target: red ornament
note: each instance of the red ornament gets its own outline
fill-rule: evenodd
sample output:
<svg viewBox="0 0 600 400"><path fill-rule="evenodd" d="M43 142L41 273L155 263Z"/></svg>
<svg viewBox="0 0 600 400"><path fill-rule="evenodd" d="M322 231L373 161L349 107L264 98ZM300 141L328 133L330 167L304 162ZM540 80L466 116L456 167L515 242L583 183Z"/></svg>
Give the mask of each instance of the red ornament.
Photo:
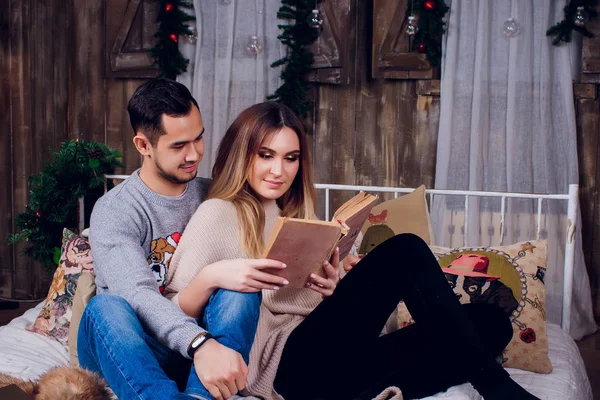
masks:
<svg viewBox="0 0 600 400"><path fill-rule="evenodd" d="M535 331L531 328L527 328L520 333L520 338L523 342L528 344L532 343L536 341L536 335Z"/></svg>
<svg viewBox="0 0 600 400"><path fill-rule="evenodd" d="M427 11L431 11L435 9L436 5L435 1L431 0L428 0L424 2L424 9Z"/></svg>
<svg viewBox="0 0 600 400"><path fill-rule="evenodd" d="M178 36L175 34L173 33L169 35L169 37L173 42L177 43L178 41Z"/></svg>
<svg viewBox="0 0 600 400"><path fill-rule="evenodd" d="M165 11L168 12L172 11L173 9L174 8L172 3L166 3L165 7Z"/></svg>
<svg viewBox="0 0 600 400"><path fill-rule="evenodd" d="M39 210L35 212L35 216L38 218L42 217L41 216L41 212Z"/></svg>
<svg viewBox="0 0 600 400"><path fill-rule="evenodd" d="M423 53L425 53L427 49L425 44L423 43L419 43L421 44L418 44L417 48L418 52Z"/></svg>

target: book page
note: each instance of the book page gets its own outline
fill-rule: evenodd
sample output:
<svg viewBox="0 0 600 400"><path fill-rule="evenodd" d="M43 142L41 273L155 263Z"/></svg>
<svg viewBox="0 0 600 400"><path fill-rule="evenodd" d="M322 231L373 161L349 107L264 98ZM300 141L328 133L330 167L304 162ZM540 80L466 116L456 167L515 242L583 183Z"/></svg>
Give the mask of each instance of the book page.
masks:
<svg viewBox="0 0 600 400"><path fill-rule="evenodd" d="M332 218L333 220L340 219L345 219L347 211L352 209L356 206L368 196L372 196L362 191L341 205L335 212Z"/></svg>
<svg viewBox="0 0 600 400"><path fill-rule="evenodd" d="M363 225L367 219L371 210L378 199L377 196L369 195L366 197L362 198L358 204L354 205L351 209L347 209L343 214L348 214L347 218L337 221L345 225L347 229L344 236L341 239L338 244L339 250L340 260L343 260L349 253Z"/></svg>
<svg viewBox="0 0 600 400"><path fill-rule="evenodd" d="M339 207L336 211L333 216L333 220L346 220L356 213L360 210L366 207L372 207L374 203L378 200L378 196L367 193L362 191Z"/></svg>

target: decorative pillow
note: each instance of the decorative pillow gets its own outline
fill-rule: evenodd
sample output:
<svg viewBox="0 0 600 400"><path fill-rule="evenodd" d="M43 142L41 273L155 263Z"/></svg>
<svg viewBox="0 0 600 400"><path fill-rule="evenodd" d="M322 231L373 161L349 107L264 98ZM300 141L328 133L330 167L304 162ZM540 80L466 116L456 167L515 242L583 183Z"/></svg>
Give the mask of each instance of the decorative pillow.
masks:
<svg viewBox="0 0 600 400"><path fill-rule="evenodd" d="M379 244L392 236L403 233L412 233L422 238L427 244L431 244L431 226L428 208L425 196L425 186L423 184L412 192L392 200L385 201L373 207L367 221L366 221L361 230L363 237L359 250L359 254L367 254Z"/></svg>
<svg viewBox="0 0 600 400"><path fill-rule="evenodd" d="M53 338L67 346L72 310L72 304L77 285L77 280L82 272L93 272L93 263L88 240L77 235L65 228L63 232L61 255L60 261L55 273L44 305L33 326L27 329Z"/></svg>
<svg viewBox="0 0 600 400"><path fill-rule="evenodd" d="M72 315L69 330L68 343L70 358L70 366L79 366L77 347L78 330L83 312L85 308L91 299L96 293L95 274L85 271L83 271L77 281L77 287L72 304Z"/></svg>
<svg viewBox="0 0 600 400"><path fill-rule="evenodd" d="M503 366L541 373L551 373L552 367L548 354L548 341L546 327L544 275L546 270L547 254L547 241L524 242L502 247L482 247L449 249L435 246L430 246L451 285L461 303L492 303L504 309L510 316L513 327L513 338L502 355ZM413 321L405 305L401 302L397 309L399 327L410 325Z"/></svg>
<svg viewBox="0 0 600 400"><path fill-rule="evenodd" d="M383 202L373 207L367 220L361 230L361 234L355 244L359 254L367 254L379 244L396 234L407 233L412 233L422 238L427 244L431 243L432 232L428 207L425 196L425 186L423 184L412 192L401 196L395 199ZM390 316L382 332L384 334L398 329L396 310Z"/></svg>

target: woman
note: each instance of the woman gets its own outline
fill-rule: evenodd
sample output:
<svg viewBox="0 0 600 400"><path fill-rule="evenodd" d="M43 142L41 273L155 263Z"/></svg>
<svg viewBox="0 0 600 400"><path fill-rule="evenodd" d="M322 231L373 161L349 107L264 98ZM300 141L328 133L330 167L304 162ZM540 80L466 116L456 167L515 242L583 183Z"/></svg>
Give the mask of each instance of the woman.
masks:
<svg viewBox="0 0 600 400"><path fill-rule="evenodd" d="M246 393L268 399L370 399L389 386L398 386L403 392L404 398L421 398L468 381L486 398L535 399L515 383L494 359L504 348L513 334L508 316L494 306L460 305L427 245L415 235L398 235L384 242L359 262L356 258L346 261L345 268L351 271L339 282L337 250L330 262L324 262L326 277L312 276L304 289L263 290L259 321L250 356ZM299 119L284 105L268 102L250 107L239 116L228 130L219 148L208 201L222 206L209 217L203 203L188 225L171 264L171 287L181 291L175 300L187 314L198 317L206 303L206 295L198 295L194 288L207 279L205 269L217 270L204 261L197 241L188 232L205 232L201 237L215 246L239 249L238 257L259 258L268 235L278 215L306 218L314 218L315 196L306 137ZM259 289L279 289L281 285L256 271L247 285L235 280L239 276L233 271L220 281L226 289L253 292ZM411 326L384 336L378 336L387 319L402 298L417 323ZM217 398L224 393L210 392ZM218 226L209 220L220 220Z"/></svg>

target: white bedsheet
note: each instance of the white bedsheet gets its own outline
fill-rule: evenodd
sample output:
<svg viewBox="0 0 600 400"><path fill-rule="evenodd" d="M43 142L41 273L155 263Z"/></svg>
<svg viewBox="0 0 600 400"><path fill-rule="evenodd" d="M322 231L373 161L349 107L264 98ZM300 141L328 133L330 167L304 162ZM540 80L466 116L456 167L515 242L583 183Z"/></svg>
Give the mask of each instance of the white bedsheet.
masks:
<svg viewBox="0 0 600 400"><path fill-rule="evenodd" d="M543 400L592 400L592 394L590 385L582 358L574 341L556 325L548 323L548 329L550 348L549 355L554 369L551 374L537 374L515 369L507 369L514 379L533 394ZM52 367L69 363L69 352L56 340L24 330L26 326L31 326L40 311L42 303L33 309L28 310L24 315L16 318L7 325L0 328L0 373L5 373L27 379L35 379ZM469 383L451 388L446 392L437 394L426 399L467 400L481 400L480 396Z"/></svg>
<svg viewBox="0 0 600 400"><path fill-rule="evenodd" d="M35 379L51 368L69 363L69 351L58 341L40 334L27 331L25 327L32 326L44 303L40 303L37 307L27 310L23 315L12 320L8 325L0 327L0 373L5 373L27 379Z"/></svg>
<svg viewBox="0 0 600 400"><path fill-rule="evenodd" d="M591 388L584 364L576 344L571 337L564 332L558 325L548 323L548 331L550 347L549 354L553 367L553 372L549 374L539 374L511 368L507 369L513 379L533 394L543 400L593 400ZM469 383L451 388L443 393L439 393L426 399L478 400L483 399Z"/></svg>

